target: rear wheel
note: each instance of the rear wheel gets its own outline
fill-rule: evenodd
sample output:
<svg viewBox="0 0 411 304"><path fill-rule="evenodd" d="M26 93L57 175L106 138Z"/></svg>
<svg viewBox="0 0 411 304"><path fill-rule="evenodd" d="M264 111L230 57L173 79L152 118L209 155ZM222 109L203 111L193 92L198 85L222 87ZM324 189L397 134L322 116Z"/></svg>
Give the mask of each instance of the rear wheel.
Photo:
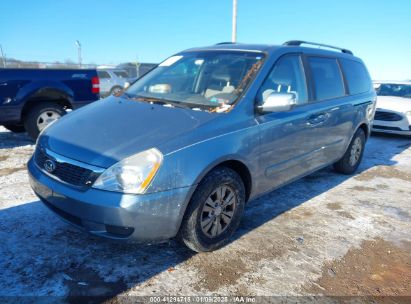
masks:
<svg viewBox="0 0 411 304"><path fill-rule="evenodd" d="M12 132L17 133L21 133L25 132L25 128L23 124L7 124L9 125L4 125L5 128Z"/></svg>
<svg viewBox="0 0 411 304"><path fill-rule="evenodd" d="M113 87L110 91L110 95L116 95L123 91L123 88L119 86L117 86Z"/></svg>
<svg viewBox="0 0 411 304"><path fill-rule="evenodd" d="M180 236L184 243L191 249L198 252L212 251L222 247L227 243L238 227L244 210L245 200L245 189L241 177L234 171L228 168L220 167L209 173L202 181L193 195L185 215L183 221L180 231Z"/></svg>
<svg viewBox="0 0 411 304"><path fill-rule="evenodd" d="M339 161L334 164L335 171L345 174L350 174L354 173L357 169L361 161L364 152L365 144L365 140L366 140L364 131L361 128L356 131L348 148L344 155Z"/></svg>
<svg viewBox="0 0 411 304"><path fill-rule="evenodd" d="M26 116L24 124L25 128L32 139L36 139L41 131L48 125L61 117L67 113L62 106L58 104L50 102L40 102L38 105L34 106Z"/></svg>

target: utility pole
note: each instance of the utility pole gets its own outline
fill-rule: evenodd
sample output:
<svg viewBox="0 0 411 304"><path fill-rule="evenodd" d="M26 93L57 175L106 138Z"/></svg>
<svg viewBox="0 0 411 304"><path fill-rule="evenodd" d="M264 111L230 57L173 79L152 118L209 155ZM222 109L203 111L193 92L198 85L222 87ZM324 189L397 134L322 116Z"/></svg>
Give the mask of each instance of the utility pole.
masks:
<svg viewBox="0 0 411 304"><path fill-rule="evenodd" d="M136 67L136 77L139 78L140 76L140 63L138 59L138 55L137 54L135 63Z"/></svg>
<svg viewBox="0 0 411 304"><path fill-rule="evenodd" d="M77 46L78 50L78 62L80 69L82 65L81 45L81 42L80 44L79 40L75 40L77 41L75 42Z"/></svg>
<svg viewBox="0 0 411 304"><path fill-rule="evenodd" d="M6 68L6 61L3 51L1 44L0 46L0 50L2 59L3 67Z"/></svg>
<svg viewBox="0 0 411 304"><path fill-rule="evenodd" d="M233 0L233 7L232 24L232 41L234 44L237 40L237 0Z"/></svg>

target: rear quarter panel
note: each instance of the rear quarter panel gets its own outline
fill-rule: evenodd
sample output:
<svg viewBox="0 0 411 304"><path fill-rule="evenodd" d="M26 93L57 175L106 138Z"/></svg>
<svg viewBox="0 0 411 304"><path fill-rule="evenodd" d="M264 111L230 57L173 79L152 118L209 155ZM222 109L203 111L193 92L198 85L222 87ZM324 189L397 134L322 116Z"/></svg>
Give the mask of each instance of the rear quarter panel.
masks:
<svg viewBox="0 0 411 304"><path fill-rule="evenodd" d="M4 96L13 98L12 105L17 105L25 102L33 94L40 90L50 88L62 91L70 97L72 102L77 103L91 102L96 100L99 98L98 94L94 94L91 89L92 87L91 78L97 76L96 70L66 70L44 69L0 69L0 82L7 82L7 86L2 87L8 96Z"/></svg>
<svg viewBox="0 0 411 304"><path fill-rule="evenodd" d="M67 70L45 69L0 69L0 108L4 115L0 115L1 123L16 122L20 120L23 108L27 101L37 95L40 100L43 93L45 99L50 100L62 96L69 101L74 109L99 99L99 95L92 93L92 84L91 79L97 76L96 70ZM6 100L10 101L6 104L2 103ZM53 97L49 92L53 92Z"/></svg>

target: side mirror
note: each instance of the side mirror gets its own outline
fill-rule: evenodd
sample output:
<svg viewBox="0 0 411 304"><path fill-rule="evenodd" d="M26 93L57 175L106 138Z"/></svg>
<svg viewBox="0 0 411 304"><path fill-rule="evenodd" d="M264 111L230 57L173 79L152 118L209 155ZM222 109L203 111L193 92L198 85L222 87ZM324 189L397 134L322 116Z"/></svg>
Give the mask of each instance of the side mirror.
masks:
<svg viewBox="0 0 411 304"><path fill-rule="evenodd" d="M293 93L270 93L266 99L264 100L262 104L257 107L259 113L284 112L290 110L295 104L296 106L296 95Z"/></svg>

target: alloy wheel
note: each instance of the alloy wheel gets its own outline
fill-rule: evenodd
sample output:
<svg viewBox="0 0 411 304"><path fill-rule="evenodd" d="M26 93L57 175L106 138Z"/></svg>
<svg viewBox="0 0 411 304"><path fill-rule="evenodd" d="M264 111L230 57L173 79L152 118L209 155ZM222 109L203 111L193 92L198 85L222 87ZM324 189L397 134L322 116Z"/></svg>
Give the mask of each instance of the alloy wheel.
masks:
<svg viewBox="0 0 411 304"><path fill-rule="evenodd" d="M354 141L352 146L350 155L349 162L351 166L355 166L359 160L361 155L362 149L362 145L361 138L359 137L357 137Z"/></svg>
<svg viewBox="0 0 411 304"><path fill-rule="evenodd" d="M209 196L205 202L201 214L201 228L203 232L209 237L214 238L222 234L229 226L232 220L237 204L237 197L235 191L230 187L226 185L222 185L215 189Z"/></svg>

